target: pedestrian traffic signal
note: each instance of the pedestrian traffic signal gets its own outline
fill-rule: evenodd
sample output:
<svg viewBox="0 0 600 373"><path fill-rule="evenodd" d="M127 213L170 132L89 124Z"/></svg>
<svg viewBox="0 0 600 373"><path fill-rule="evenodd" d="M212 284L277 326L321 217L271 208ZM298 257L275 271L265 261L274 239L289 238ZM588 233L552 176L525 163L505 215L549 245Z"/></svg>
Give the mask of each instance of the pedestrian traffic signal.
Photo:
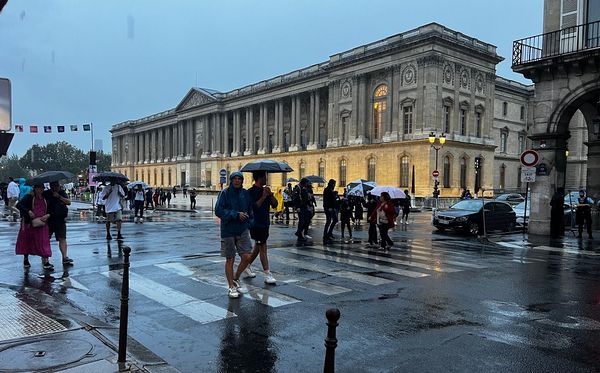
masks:
<svg viewBox="0 0 600 373"><path fill-rule="evenodd" d="M481 158L477 157L476 159L475 157L475 169L478 170L480 169L481 165Z"/></svg>

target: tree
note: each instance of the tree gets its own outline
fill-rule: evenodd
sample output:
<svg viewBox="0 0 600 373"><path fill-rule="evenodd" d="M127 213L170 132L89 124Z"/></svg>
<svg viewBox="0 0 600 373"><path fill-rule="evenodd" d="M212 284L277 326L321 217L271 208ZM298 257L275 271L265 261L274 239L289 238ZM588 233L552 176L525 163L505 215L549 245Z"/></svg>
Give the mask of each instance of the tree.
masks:
<svg viewBox="0 0 600 373"><path fill-rule="evenodd" d="M59 170L72 172L76 175L86 171L89 161L89 156L65 141L53 143L42 146L36 144L31 147L20 160L21 165L32 171L39 173L52 170Z"/></svg>
<svg viewBox="0 0 600 373"><path fill-rule="evenodd" d="M111 170L111 156L109 153L99 152L97 154L97 166L98 172L109 171Z"/></svg>
<svg viewBox="0 0 600 373"><path fill-rule="evenodd" d="M22 177L27 178L31 176L29 171L21 164L19 159L17 155L12 155L9 157L4 156L0 158L0 182L2 181L7 182L10 176L16 179Z"/></svg>

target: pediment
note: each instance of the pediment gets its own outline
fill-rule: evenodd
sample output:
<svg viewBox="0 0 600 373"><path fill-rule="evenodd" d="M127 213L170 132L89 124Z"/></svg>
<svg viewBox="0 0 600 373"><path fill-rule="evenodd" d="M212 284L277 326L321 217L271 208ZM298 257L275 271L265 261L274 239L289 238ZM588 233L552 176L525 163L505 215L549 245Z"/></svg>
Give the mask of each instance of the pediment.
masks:
<svg viewBox="0 0 600 373"><path fill-rule="evenodd" d="M209 93L203 90L195 88L192 88L176 108L177 111L191 108L216 101L217 99Z"/></svg>

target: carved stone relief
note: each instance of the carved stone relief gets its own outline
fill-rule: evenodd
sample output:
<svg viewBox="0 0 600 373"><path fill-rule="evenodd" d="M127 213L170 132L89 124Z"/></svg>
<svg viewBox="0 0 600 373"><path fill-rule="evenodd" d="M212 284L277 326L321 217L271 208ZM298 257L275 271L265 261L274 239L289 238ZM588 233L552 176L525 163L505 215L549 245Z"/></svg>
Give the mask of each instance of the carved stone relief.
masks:
<svg viewBox="0 0 600 373"><path fill-rule="evenodd" d="M187 101L182 105L182 109L185 109L193 107L198 106L205 103L211 102L212 100L206 96L200 93L201 92L194 91Z"/></svg>
<svg viewBox="0 0 600 373"><path fill-rule="evenodd" d="M403 69L401 76L402 78L402 86L406 86L416 84L417 75L417 71L415 66L411 63Z"/></svg>
<svg viewBox="0 0 600 373"><path fill-rule="evenodd" d="M443 79L444 83L450 85L454 85L454 70L451 65L447 63L447 64L444 65L443 70Z"/></svg>
<svg viewBox="0 0 600 373"><path fill-rule="evenodd" d="M470 75L467 69L463 68L460 73L460 87L463 89L469 89L470 85Z"/></svg>
<svg viewBox="0 0 600 373"><path fill-rule="evenodd" d="M483 74L480 72L478 72L475 78L475 88L477 93L485 93L485 84Z"/></svg>
<svg viewBox="0 0 600 373"><path fill-rule="evenodd" d="M349 98L352 96L352 84L347 80L343 82L341 86L341 97L342 99Z"/></svg>

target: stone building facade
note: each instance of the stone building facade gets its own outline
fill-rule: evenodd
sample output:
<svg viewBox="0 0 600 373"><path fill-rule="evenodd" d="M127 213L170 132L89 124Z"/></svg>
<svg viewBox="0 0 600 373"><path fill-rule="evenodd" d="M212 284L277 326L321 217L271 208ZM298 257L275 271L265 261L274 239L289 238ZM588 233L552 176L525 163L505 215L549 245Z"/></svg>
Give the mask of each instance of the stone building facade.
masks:
<svg viewBox="0 0 600 373"><path fill-rule="evenodd" d="M330 56L327 61L228 92L193 87L175 108L146 117L116 124L111 128L113 144L113 170L124 173L132 180L141 180L156 186L188 185L218 189L219 170L234 171L250 160L268 158L287 162L294 170L291 174L271 175L270 184L281 185L287 177L314 175L336 179L339 185L361 178L410 189L414 182L416 196L430 196L435 185L430 173L438 166L441 197L458 196L463 188L474 189L476 174L474 168L475 158L481 159L481 186L488 195L497 190L519 190L518 156L527 143L527 132L532 120L533 87L496 77L496 64L503 59L496 52L496 47L434 23ZM430 132L446 135L446 143L437 155L428 142Z"/></svg>

